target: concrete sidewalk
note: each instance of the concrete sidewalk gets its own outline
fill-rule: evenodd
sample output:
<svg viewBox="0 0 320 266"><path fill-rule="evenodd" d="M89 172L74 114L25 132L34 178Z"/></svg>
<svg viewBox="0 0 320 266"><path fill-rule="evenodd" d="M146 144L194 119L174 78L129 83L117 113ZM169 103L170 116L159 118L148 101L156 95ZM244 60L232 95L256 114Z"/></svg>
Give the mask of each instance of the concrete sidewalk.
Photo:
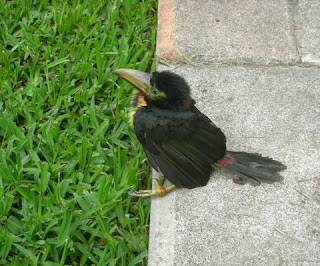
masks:
<svg viewBox="0 0 320 266"><path fill-rule="evenodd" d="M227 138L228 150L255 152L279 160L289 168L282 173L285 179L283 184L260 185L256 187L249 185L240 186L232 182L232 176L223 170L214 173L206 187L191 190L181 189L172 192L165 197L152 199L150 228L149 265L320 265L320 50L320 0L223 1L201 0L159 0L157 52L159 59L158 69L169 69L184 76L191 86L198 108L223 130Z"/></svg>

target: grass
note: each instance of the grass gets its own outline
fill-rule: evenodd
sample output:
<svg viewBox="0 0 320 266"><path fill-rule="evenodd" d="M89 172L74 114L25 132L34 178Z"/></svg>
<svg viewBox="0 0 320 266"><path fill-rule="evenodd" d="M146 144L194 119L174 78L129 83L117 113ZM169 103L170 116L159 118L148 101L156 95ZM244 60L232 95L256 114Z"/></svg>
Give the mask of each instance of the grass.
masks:
<svg viewBox="0 0 320 266"><path fill-rule="evenodd" d="M130 197L126 192L150 186L148 165L143 162L144 153L128 123L128 109L132 88L111 74L113 70L123 67L149 71L154 69L154 57L156 22L156 0L98 0L94 1L30 0L10 1L0 0L0 214L0 265L140 265L146 263L148 238L149 200Z"/></svg>

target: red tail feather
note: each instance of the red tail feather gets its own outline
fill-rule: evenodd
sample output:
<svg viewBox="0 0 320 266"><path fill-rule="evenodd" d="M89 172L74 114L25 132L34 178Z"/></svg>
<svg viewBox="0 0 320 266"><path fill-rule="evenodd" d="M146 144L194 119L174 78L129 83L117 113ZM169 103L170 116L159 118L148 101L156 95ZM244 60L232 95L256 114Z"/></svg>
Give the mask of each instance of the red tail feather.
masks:
<svg viewBox="0 0 320 266"><path fill-rule="evenodd" d="M226 152L225 157L224 155L223 159L217 161L217 164L223 167L224 167L234 162L234 159L231 153L230 152Z"/></svg>

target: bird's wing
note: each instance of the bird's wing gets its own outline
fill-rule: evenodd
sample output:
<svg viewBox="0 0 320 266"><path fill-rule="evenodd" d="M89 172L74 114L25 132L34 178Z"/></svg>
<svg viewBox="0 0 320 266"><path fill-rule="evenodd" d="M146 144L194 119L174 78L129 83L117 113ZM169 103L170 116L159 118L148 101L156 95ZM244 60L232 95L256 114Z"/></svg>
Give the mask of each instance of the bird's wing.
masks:
<svg viewBox="0 0 320 266"><path fill-rule="evenodd" d="M170 116L154 117L150 114L139 120L144 122L135 128L136 133L143 146L148 159L153 168L159 171L170 181L178 187L192 188L206 185L209 179L212 168L211 164L222 158L225 153L225 137L221 130L217 127L203 114L190 112L189 114L185 112L184 115L180 114L175 117Z"/></svg>

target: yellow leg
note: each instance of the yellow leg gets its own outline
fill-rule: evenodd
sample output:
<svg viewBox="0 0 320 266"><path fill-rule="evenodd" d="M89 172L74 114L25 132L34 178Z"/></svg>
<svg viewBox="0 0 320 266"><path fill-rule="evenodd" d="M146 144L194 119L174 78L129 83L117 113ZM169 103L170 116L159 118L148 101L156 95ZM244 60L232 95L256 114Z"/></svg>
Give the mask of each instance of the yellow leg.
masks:
<svg viewBox="0 0 320 266"><path fill-rule="evenodd" d="M167 187L164 187L163 185L165 178L161 176L160 180L156 180L155 183L155 189L151 190L142 190L136 191L132 193L128 193L129 195L134 196L142 197L157 196L163 196L175 188L177 187L175 185L171 185Z"/></svg>

